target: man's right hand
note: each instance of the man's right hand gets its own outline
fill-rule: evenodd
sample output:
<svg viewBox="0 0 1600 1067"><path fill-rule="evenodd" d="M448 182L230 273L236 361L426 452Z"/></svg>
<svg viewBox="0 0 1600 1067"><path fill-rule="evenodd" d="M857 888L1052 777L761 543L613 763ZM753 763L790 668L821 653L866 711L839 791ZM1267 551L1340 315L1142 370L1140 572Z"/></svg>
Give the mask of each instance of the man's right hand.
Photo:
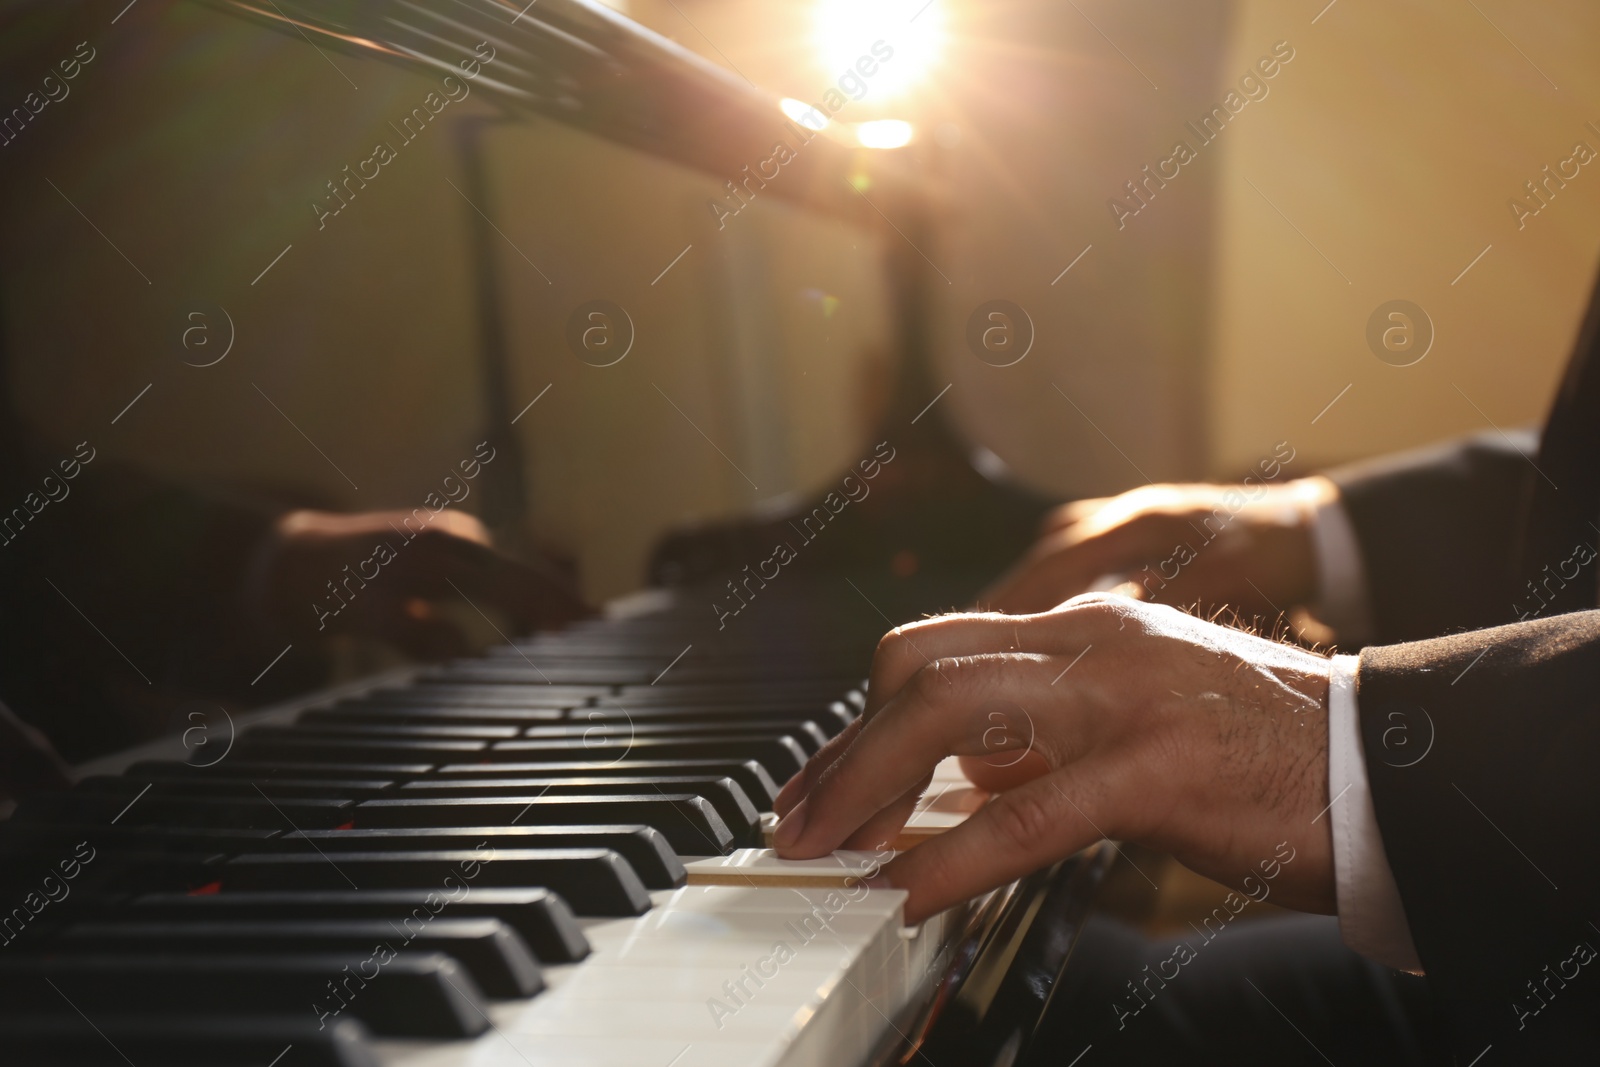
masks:
<svg viewBox="0 0 1600 1067"><path fill-rule="evenodd" d="M1006 574L979 597L979 608L1014 614L1039 613L1092 588L1109 575L1127 579L1117 591L1144 599L1208 611L1227 606L1243 615L1269 616L1312 601L1317 597L1316 560L1310 533L1310 514L1318 503L1337 499L1337 488L1324 478L1309 478L1278 485L1161 484L1142 487L1115 497L1077 501L1053 510L1047 517L1039 542Z"/></svg>

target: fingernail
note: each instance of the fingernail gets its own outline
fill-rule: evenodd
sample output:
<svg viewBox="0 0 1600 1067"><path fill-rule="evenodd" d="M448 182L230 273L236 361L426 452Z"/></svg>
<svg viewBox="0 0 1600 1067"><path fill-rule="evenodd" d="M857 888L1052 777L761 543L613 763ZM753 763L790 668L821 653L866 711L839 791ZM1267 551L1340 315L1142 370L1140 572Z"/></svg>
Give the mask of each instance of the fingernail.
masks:
<svg viewBox="0 0 1600 1067"><path fill-rule="evenodd" d="M802 800L781 819L773 833L773 842L775 849L781 851L793 845L801 836L805 827L807 799Z"/></svg>

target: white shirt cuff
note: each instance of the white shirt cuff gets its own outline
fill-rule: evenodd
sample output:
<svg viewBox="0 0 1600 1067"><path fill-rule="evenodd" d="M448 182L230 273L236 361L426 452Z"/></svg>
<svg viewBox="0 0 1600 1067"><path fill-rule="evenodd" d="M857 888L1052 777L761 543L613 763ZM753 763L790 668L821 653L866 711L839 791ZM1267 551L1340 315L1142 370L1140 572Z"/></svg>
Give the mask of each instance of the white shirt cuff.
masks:
<svg viewBox="0 0 1600 1067"><path fill-rule="evenodd" d="M1360 733L1356 686L1358 663L1356 656L1342 655L1333 657L1329 701L1329 798L1338 913L1343 943L1359 954L1397 969L1421 973L1421 968L1395 880L1386 857L1370 791Z"/></svg>
<svg viewBox="0 0 1600 1067"><path fill-rule="evenodd" d="M1336 486L1324 477L1310 477L1290 483L1295 496L1305 510L1317 568L1317 602L1310 606L1311 614L1333 632L1347 646L1364 644L1372 635L1366 573L1358 539L1348 514L1341 504Z"/></svg>

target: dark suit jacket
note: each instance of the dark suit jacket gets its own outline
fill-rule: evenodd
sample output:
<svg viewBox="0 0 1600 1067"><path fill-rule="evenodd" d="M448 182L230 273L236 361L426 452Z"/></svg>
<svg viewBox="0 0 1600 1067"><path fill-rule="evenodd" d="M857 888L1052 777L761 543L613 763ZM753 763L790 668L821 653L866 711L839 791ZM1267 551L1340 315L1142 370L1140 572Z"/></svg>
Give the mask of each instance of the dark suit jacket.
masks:
<svg viewBox="0 0 1600 1067"><path fill-rule="evenodd" d="M1448 1017L1462 1066L1492 1045L1482 1064L1600 1061L1600 617L1600 315L1600 292L1590 306L1558 397L1536 446L1496 432L1446 448L1336 473L1363 551L1378 642L1361 651L1358 697L1365 754L1380 831L1428 982Z"/></svg>

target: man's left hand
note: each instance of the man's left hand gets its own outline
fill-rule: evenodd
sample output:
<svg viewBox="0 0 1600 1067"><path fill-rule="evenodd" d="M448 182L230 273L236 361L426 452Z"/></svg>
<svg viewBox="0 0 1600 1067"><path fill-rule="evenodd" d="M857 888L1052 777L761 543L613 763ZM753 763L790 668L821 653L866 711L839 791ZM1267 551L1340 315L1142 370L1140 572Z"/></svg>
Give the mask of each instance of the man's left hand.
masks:
<svg viewBox="0 0 1600 1067"><path fill-rule="evenodd" d="M434 610L440 602L463 599L480 612L497 612L517 633L564 624L592 614L578 594L570 577L552 565L537 567L496 551L482 522L465 512L446 508L432 515L428 525L418 530L406 524L414 515L408 511L345 514L306 510L288 512L276 520L264 586L268 616L279 626L308 637L327 631L363 634L387 641L414 658L437 659L468 653L468 642L459 628ZM385 544L393 558L374 563L375 547Z"/></svg>

